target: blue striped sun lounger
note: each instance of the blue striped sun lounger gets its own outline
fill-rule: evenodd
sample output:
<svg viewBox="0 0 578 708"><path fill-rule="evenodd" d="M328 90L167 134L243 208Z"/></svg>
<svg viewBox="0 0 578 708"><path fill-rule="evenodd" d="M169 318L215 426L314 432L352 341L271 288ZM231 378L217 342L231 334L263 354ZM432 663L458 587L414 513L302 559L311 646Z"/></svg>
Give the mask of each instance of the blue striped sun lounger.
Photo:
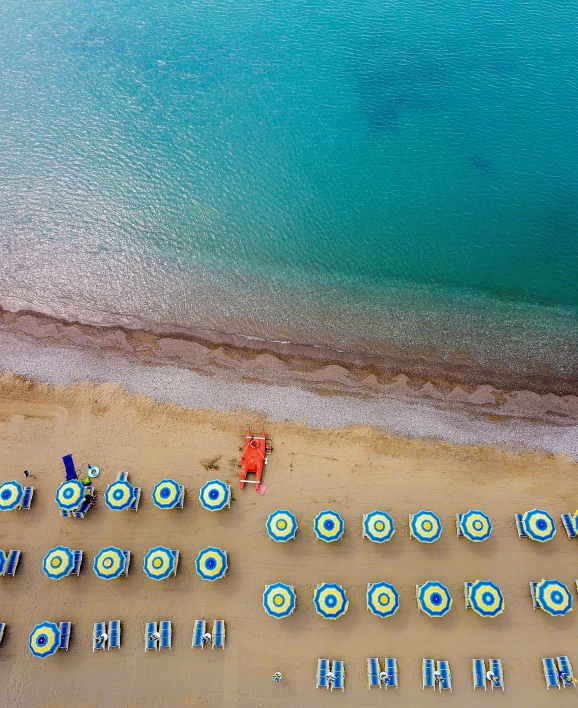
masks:
<svg viewBox="0 0 578 708"><path fill-rule="evenodd" d="M206 624L205 620L197 619L195 621L193 633L192 646L194 648L204 648L203 637L205 633Z"/></svg>
<svg viewBox="0 0 578 708"><path fill-rule="evenodd" d="M172 628L171 621L160 621L160 632L161 636L160 643L160 649L172 649Z"/></svg>
<svg viewBox="0 0 578 708"><path fill-rule="evenodd" d="M105 622L94 622L92 648L93 652L99 650L106 650L106 641L99 639L104 636L105 630Z"/></svg>
<svg viewBox="0 0 578 708"><path fill-rule="evenodd" d="M533 607L534 610L540 607L536 594L536 590L538 583L539 582L530 582L530 590L532 599Z"/></svg>
<svg viewBox="0 0 578 708"><path fill-rule="evenodd" d="M128 508L130 510L138 511L139 504L141 496L141 488L136 487L135 489L134 487L134 495L133 500L131 504Z"/></svg>
<svg viewBox="0 0 578 708"><path fill-rule="evenodd" d="M472 582L464 582L464 588L465 606L466 610L471 608L470 597L470 591L473 584Z"/></svg>
<svg viewBox="0 0 578 708"><path fill-rule="evenodd" d="M127 576L129 571L131 559L131 555L130 551L123 551L123 554L125 558L125 566L123 572L120 574L123 576Z"/></svg>
<svg viewBox="0 0 578 708"><path fill-rule="evenodd" d="M558 668L560 676L560 681L564 687L572 685L576 688L576 680L573 674L573 670L570 662L568 656L558 656L557 659Z"/></svg>
<svg viewBox="0 0 578 708"><path fill-rule="evenodd" d="M430 687L435 690L434 671L434 660L424 658L422 662L422 688Z"/></svg>
<svg viewBox="0 0 578 708"><path fill-rule="evenodd" d="M329 688L328 682L327 675L329 671L329 660L324 658L318 660L318 664L316 676L316 687L318 688L322 687Z"/></svg>
<svg viewBox="0 0 578 708"><path fill-rule="evenodd" d="M523 514L515 514L515 521L518 534L519 538L529 538L524 528L522 518L523 520Z"/></svg>
<svg viewBox="0 0 578 708"><path fill-rule="evenodd" d="M157 631L157 622L149 622L146 623L144 640L145 644L145 652L153 650L158 650L158 643L157 639L153 636Z"/></svg>
<svg viewBox="0 0 578 708"><path fill-rule="evenodd" d="M128 481L128 472L120 471L119 472L117 476L117 481Z"/></svg>
<svg viewBox="0 0 578 708"><path fill-rule="evenodd" d="M385 671L387 675L387 679L386 688L392 687L396 687L396 690L399 686L398 679L397 658L389 658L385 657Z"/></svg>
<svg viewBox="0 0 578 708"><path fill-rule="evenodd" d="M20 508L24 510L30 510L34 492L34 487L28 486L24 488L24 494L22 499L22 503Z"/></svg>
<svg viewBox="0 0 578 708"><path fill-rule="evenodd" d="M0 644L2 643L6 627L6 623L2 622L0 622Z"/></svg>
<svg viewBox="0 0 578 708"><path fill-rule="evenodd" d="M449 692L453 692L452 688L451 673L449 662L445 660L437 661L437 669L440 674L438 682L440 691L446 689L451 691Z"/></svg>
<svg viewBox="0 0 578 708"><path fill-rule="evenodd" d="M461 524L462 514L457 513L456 516L457 537L458 538L460 538L465 537L461 528Z"/></svg>
<svg viewBox="0 0 578 708"><path fill-rule="evenodd" d="M59 649L63 650L68 651L71 631L71 621L65 621L60 623L59 627L61 634Z"/></svg>
<svg viewBox="0 0 578 708"><path fill-rule="evenodd" d="M500 659L490 659L489 662L490 667L490 671L498 678L491 683L492 690L495 688L500 688L504 691L504 676L502 664Z"/></svg>
<svg viewBox="0 0 578 708"><path fill-rule="evenodd" d="M217 648L224 648L225 644L225 621L221 619L216 619L218 620L214 620L213 626L212 637L212 649Z"/></svg>
<svg viewBox="0 0 578 708"><path fill-rule="evenodd" d="M119 649L121 644L121 624L120 620L112 620L109 624L109 636L108 649Z"/></svg>
<svg viewBox="0 0 578 708"><path fill-rule="evenodd" d="M7 556L7 559L5 575L13 577L15 576L21 554L21 550L10 550Z"/></svg>
<svg viewBox="0 0 578 708"><path fill-rule="evenodd" d="M378 658L367 658L367 665L368 687L370 689L373 687L381 687L381 682L379 677L380 671L380 667Z"/></svg>
<svg viewBox="0 0 578 708"><path fill-rule="evenodd" d="M543 670L545 679L548 690L553 687L558 687L560 690L560 686L558 678L558 674L554 660L555 659L549 657L549 658L542 658Z"/></svg>
<svg viewBox="0 0 578 708"><path fill-rule="evenodd" d="M568 537L570 540L574 538L578 535L574 527L573 518L571 514L562 514L561 518L563 525Z"/></svg>
<svg viewBox="0 0 578 708"><path fill-rule="evenodd" d="M478 688L484 688L484 690L487 690L486 681L486 674L485 663L483 659L475 659L475 657L472 661L472 665L473 683L474 690Z"/></svg>
<svg viewBox="0 0 578 708"><path fill-rule="evenodd" d="M184 505L185 490L184 486L180 485L179 486L180 490L180 494L179 499L176 504L175 507L177 509L183 509Z"/></svg>
<svg viewBox="0 0 578 708"><path fill-rule="evenodd" d="M78 576L80 573L83 557L83 550L73 550L74 563L73 568L70 575Z"/></svg>
<svg viewBox="0 0 578 708"><path fill-rule="evenodd" d="M340 660L334 660L332 665L332 669L334 674L334 679L331 683L331 690L335 689L333 688L344 690L345 675L344 662Z"/></svg>
<svg viewBox="0 0 578 708"><path fill-rule="evenodd" d="M172 575L176 576L177 572L180 554L179 550L171 550L171 552L175 560L174 569Z"/></svg>

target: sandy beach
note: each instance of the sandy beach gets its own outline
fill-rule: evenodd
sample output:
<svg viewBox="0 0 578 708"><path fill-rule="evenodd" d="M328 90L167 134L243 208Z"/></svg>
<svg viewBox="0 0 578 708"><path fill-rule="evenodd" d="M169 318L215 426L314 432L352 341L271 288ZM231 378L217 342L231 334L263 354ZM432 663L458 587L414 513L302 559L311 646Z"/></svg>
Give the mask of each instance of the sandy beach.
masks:
<svg viewBox="0 0 578 708"><path fill-rule="evenodd" d="M4 374L0 382L0 444L2 480L21 479L25 466L33 470L36 492L31 512L2 513L3 547L23 550L16 578L1 578L2 618L9 625L0 650L6 706L182 705L271 706L379 705L385 701L400 706L430 705L446 700L457 706L490 704L536 706L574 704L575 691L546 692L540 657L567 654L578 668L575 640L578 612L557 619L531 607L529 581L556 577L574 591L576 548L562 530L558 515L576 509L576 463L567 456L394 437L382 431L364 427L319 431L295 422L266 424L275 448L265 475L266 495L238 488L238 469L244 433L249 424L259 430L263 424L256 414L189 410L126 394L117 385L51 387ZM101 467L98 504L84 520L61 519L53 496L64 475L61 457L66 453ZM29 655L28 634L37 621L66 619L73 622L70 650L41 661ZM496 619L484 619L464 609L463 582L489 578L503 589L507 610ZM546 509L557 519L558 534L544 545L518 539L512 515L536 506ZM58 543L85 550L81 577L52 582L42 573L42 557ZM112 512L104 506L103 491L122 468L144 492L138 513ZM415 584L438 579L449 587L455 602L448 616L435 620L416 611ZM97 550L112 543L132 552L134 561L127 579L105 582L96 578L91 565ZM347 614L335 622L317 616L312 601L314 587L322 581L343 584L351 603ZM178 576L160 583L147 579L142 570L143 555L158 543L181 550ZM263 586L280 580L296 587L298 610L284 621L268 617L262 608ZM391 581L401 594L401 608L393 618L380 619L367 612L365 598L367 582ZM455 537L455 514L473 507L490 514L494 527L491 539L479 545ZM368 656L397 656L400 676L399 691L367 690L365 661ZM225 618L228 635L225 651L193 650L190 645L194 618ZM504 665L506 692L472 691L471 658L500 657ZM229 551L229 569L225 578L215 583L202 582L193 568L197 551L211 543ZM455 691L442 697L421 688L421 658L449 659ZM425 507L440 515L444 528L441 539L430 547L408 538L408 515ZM361 517L375 507L390 512L397 526L393 540L382 546L361 539ZM234 499L231 510L212 514L199 507L198 489L215 476L232 483ZM266 535L265 520L278 507L291 509L301 525L295 542L277 545ZM150 494L157 480L169 476L186 486L186 499L183 511L162 511L153 506ZM315 670L318 657L345 660L346 688L344 694L315 689ZM314 538L313 517L326 507L339 511L346 523L345 537L338 543L325 545ZM117 618L124 624L120 652L91 652L92 623ZM143 653L144 622L164 619L173 622L172 651ZM278 686L270 678L279 669L284 679Z"/></svg>

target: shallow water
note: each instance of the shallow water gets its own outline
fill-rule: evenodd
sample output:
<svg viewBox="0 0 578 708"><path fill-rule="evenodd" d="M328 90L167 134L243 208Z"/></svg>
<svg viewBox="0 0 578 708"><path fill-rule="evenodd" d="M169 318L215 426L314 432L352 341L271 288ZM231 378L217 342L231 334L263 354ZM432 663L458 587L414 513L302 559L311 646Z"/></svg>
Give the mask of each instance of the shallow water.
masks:
<svg viewBox="0 0 578 708"><path fill-rule="evenodd" d="M0 11L0 299L3 304L100 322L141 319L380 353L388 348L434 348L442 357L469 356L486 364L505 359L532 370L544 364L564 377L576 372L578 317L578 141L574 138L578 111L578 6L552 2L489 1L324 3L281 0L146 3L141 0L40 2L28 5L8 0Z"/></svg>

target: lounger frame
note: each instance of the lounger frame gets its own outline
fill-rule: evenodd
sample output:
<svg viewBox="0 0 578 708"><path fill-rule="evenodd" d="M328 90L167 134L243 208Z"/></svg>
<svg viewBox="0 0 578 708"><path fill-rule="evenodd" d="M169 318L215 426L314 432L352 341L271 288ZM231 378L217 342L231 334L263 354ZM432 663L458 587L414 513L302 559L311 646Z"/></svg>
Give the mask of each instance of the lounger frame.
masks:
<svg viewBox="0 0 578 708"><path fill-rule="evenodd" d="M159 644L159 649L172 649L172 626L171 621L160 621L160 630L161 638Z"/></svg>
<svg viewBox="0 0 578 708"><path fill-rule="evenodd" d="M431 687L435 690L436 688L434 678L434 673L435 661L432 659L428 659L424 658L422 661L422 688Z"/></svg>
<svg viewBox="0 0 578 708"><path fill-rule="evenodd" d="M92 648L93 652L103 650L103 652L106 648L106 641L100 642L97 641L98 637L103 635L105 632L106 626L104 622L96 622L93 627Z"/></svg>
<svg viewBox="0 0 578 708"><path fill-rule="evenodd" d="M557 668L553 658L549 657L545 658L542 658L543 671L547 689L549 690L550 688L557 687L560 689L560 681L559 683Z"/></svg>
<svg viewBox="0 0 578 708"><path fill-rule="evenodd" d="M318 659L318 663L316 675L316 688L324 687L325 688L329 688L327 677L329 670L329 659L322 658Z"/></svg>
<svg viewBox="0 0 578 708"><path fill-rule="evenodd" d="M120 620L113 620L109 622L109 635L108 650L113 649L120 649L121 643L121 635L122 629Z"/></svg>
<svg viewBox="0 0 578 708"><path fill-rule="evenodd" d="M561 673L568 674L572 678L574 678L573 670L568 656L558 656L556 660L558 667L558 671ZM577 685L573 680L567 681L561 677L560 679L561 685L565 688L568 686L572 686L576 689Z"/></svg>
<svg viewBox="0 0 578 708"><path fill-rule="evenodd" d="M441 674L438 681L438 685L440 692L443 690L450 690L450 692L453 692L452 686L451 671L449 663L447 660L437 660L437 671Z"/></svg>
<svg viewBox="0 0 578 708"><path fill-rule="evenodd" d="M144 644L144 648L145 652L151 651L153 650L158 651L158 640L150 638L152 634L157 632L157 622L147 622L145 628Z"/></svg>
<svg viewBox="0 0 578 708"><path fill-rule="evenodd" d="M379 677L380 672L381 672L380 668L379 659L376 657L372 658L367 658L367 666L368 688L369 690L373 687L379 687L381 690L381 681Z"/></svg>
<svg viewBox="0 0 578 708"><path fill-rule="evenodd" d="M212 649L216 648L220 648L224 649L225 645L225 621L221 619L217 619L213 621L212 638Z"/></svg>
<svg viewBox="0 0 578 708"><path fill-rule="evenodd" d="M485 663L483 659L478 659L474 658L472 662L473 687L475 691L478 688L484 688L484 690L487 690L486 679L486 672Z"/></svg>
<svg viewBox="0 0 578 708"><path fill-rule="evenodd" d="M332 663L332 671L334 674L334 679L331 683L331 692L335 688L344 691L345 675L345 668L343 660L334 660Z"/></svg>
<svg viewBox="0 0 578 708"><path fill-rule="evenodd" d="M206 631L206 624L205 620L197 619L194 625L192 641L192 648L204 648L203 637Z"/></svg>
<svg viewBox="0 0 578 708"><path fill-rule="evenodd" d="M493 691L495 687L496 688L501 688L502 691L504 691L504 674L501 660L494 658L489 658L489 664L490 670L495 674L497 678L496 682L491 681L491 687Z"/></svg>
<svg viewBox="0 0 578 708"><path fill-rule="evenodd" d="M562 514L561 519L563 526L567 534L569 540L577 537L578 535L574 527L573 518L572 514Z"/></svg>
<svg viewBox="0 0 578 708"><path fill-rule="evenodd" d="M59 626L61 634L61 638L60 642L59 649L62 650L68 651L71 631L71 626L72 626L70 621L64 621L60 622Z"/></svg>
<svg viewBox="0 0 578 708"><path fill-rule="evenodd" d="M388 681L386 685L386 690L390 687L395 687L397 690L399 687L398 672L397 663L397 659L393 657L386 657L384 660L384 669L387 675Z"/></svg>

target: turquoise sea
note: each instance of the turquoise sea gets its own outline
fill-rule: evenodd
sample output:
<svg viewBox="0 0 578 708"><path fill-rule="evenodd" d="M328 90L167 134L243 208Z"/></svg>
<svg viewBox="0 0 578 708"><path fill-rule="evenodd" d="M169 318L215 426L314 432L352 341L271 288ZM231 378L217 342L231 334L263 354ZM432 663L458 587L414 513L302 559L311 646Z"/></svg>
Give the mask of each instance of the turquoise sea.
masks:
<svg viewBox="0 0 578 708"><path fill-rule="evenodd" d="M257 337L377 353L428 348L445 358L466 357L487 365L507 361L528 371L548 370L566 378L578 373L578 4L539 0L365 0L166 0L162 3L139 0L5 0L0 9L0 304L104 323L134 321L207 328Z"/></svg>

